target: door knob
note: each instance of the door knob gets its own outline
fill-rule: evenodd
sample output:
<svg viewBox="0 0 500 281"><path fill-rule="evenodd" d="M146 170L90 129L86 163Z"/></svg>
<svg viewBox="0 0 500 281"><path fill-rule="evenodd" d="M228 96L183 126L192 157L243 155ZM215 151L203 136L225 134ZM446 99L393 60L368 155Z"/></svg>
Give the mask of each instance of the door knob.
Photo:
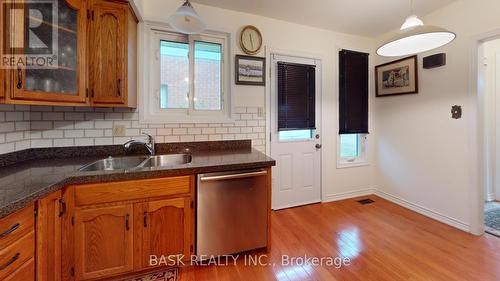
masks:
<svg viewBox="0 0 500 281"><path fill-rule="evenodd" d="M321 149L322 147L322 145L320 144L316 144L315 147L317 149Z"/></svg>

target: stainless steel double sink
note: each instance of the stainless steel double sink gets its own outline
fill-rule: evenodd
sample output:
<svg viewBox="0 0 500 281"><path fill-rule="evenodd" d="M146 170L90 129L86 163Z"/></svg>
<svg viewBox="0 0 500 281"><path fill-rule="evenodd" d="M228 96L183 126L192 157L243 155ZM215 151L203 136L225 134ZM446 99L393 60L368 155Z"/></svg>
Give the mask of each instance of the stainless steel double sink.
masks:
<svg viewBox="0 0 500 281"><path fill-rule="evenodd" d="M93 162L80 168L79 171L85 172L92 171L102 171L125 170L132 170L145 168L166 167L190 163L193 157L189 154L164 154L166 155L148 156L139 156L117 157L110 157Z"/></svg>

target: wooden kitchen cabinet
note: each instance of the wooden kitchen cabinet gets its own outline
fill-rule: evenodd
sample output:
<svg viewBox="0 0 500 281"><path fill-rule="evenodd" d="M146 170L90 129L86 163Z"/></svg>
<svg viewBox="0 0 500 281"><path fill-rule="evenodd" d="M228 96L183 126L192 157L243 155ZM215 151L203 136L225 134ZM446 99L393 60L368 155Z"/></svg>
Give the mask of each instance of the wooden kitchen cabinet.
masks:
<svg viewBox="0 0 500 281"><path fill-rule="evenodd" d="M76 280L84 280L109 276L133 271L133 243L134 236L132 224L133 218L133 205L126 203L118 205L76 210L74 215L75 233L75 243L74 247L75 253L75 276Z"/></svg>
<svg viewBox="0 0 500 281"><path fill-rule="evenodd" d="M62 264L63 280L76 280L103 279L156 268L149 266L149 255L186 255L187 260L194 249L194 175L182 176L79 185L66 188L63 197L66 201L68 211L63 220L63 259Z"/></svg>
<svg viewBox="0 0 500 281"><path fill-rule="evenodd" d="M34 217L34 205L32 204L0 220L0 280L34 280L34 274L35 270L34 266L35 240ZM29 277L26 279L18 279L18 277Z"/></svg>
<svg viewBox="0 0 500 281"><path fill-rule="evenodd" d="M23 4L25 11L32 8L40 12L41 18L34 17L29 13L13 13L12 26L14 42L20 42L23 47L12 46L12 52L19 55L28 54L35 55L36 60L26 59L24 63L19 63L16 68L11 70L12 84L13 85L11 94L6 96L6 103L23 104L53 104L84 105L87 101L86 92L86 75L87 21L86 16L87 2L79 0L56 0L58 17L56 22L51 20L54 9L49 6L39 6L34 3L27 2ZM37 28L29 28L28 24L40 24ZM43 51L43 61L38 59ZM43 62L39 65L33 61Z"/></svg>
<svg viewBox="0 0 500 281"><path fill-rule="evenodd" d="M62 191L57 191L38 201L37 212L36 235L36 271L37 281L61 281L61 268L62 256L61 252L62 224L62 218L66 211L66 205L62 197Z"/></svg>
<svg viewBox="0 0 500 281"><path fill-rule="evenodd" d="M90 2L91 17L89 32L90 45L89 52L90 56L89 73L90 88L92 104L96 106L108 106L112 105L117 106L127 106L131 105L135 106L135 95L131 95L129 105L129 94L135 93L135 89L129 88L128 72L136 73L135 55L132 55L129 61L129 47L132 53L135 53L136 46L136 24L133 19L134 17L131 13L128 5L121 2L115 2L100 0L94 0ZM135 87L135 80L132 76L131 82Z"/></svg>
<svg viewBox="0 0 500 281"><path fill-rule="evenodd" d="M3 102L10 104L76 106L137 107L136 83L137 77L137 20L128 2L124 0L56 0L58 18L56 23L31 17L28 13L13 13L14 18L10 19L13 24L9 28L14 36L13 42L18 42L24 48L9 48L14 54L21 55L38 51L27 39L28 32L33 32L27 28L29 23L39 21L39 32L33 33L40 35L40 42L48 42L52 39L57 39L57 48L48 51L57 62L48 67L26 67L23 63L15 66L6 73L0 73L0 79L8 74L9 82L6 89L0 90L0 101L4 92L5 98ZM51 19L52 10L48 9L41 12L44 19ZM34 4L23 4L25 9ZM56 32L57 37L52 36Z"/></svg>
<svg viewBox="0 0 500 281"><path fill-rule="evenodd" d="M184 260L189 260L193 250L192 235L194 223L193 200L189 197L180 198L152 201L140 204L136 207L142 208L142 218L137 218L142 220L138 223L142 225L142 268L150 268L149 261L150 255L161 256L179 255Z"/></svg>

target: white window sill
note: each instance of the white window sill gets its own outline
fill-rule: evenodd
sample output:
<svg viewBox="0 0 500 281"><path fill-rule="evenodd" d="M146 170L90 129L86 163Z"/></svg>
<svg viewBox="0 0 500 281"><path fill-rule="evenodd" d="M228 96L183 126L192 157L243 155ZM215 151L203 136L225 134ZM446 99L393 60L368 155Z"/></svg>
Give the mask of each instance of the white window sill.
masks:
<svg viewBox="0 0 500 281"><path fill-rule="evenodd" d="M150 119L148 118L140 118L140 123L145 124L171 123L203 123L207 124L214 123L233 123L236 121L234 118L224 117L209 117L205 116L203 117L199 116L193 117L186 117L184 116L180 117L174 116L169 117L158 117Z"/></svg>
<svg viewBox="0 0 500 281"><path fill-rule="evenodd" d="M359 161L349 162L345 161L343 162L338 162L337 165L337 169L353 168L357 167L368 166L370 165L368 161L364 160L365 161Z"/></svg>

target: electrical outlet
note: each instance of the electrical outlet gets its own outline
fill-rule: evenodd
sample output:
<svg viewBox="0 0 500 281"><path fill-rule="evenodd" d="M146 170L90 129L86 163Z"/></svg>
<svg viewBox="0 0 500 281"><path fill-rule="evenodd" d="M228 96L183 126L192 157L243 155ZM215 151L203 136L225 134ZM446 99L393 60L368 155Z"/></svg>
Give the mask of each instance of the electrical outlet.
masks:
<svg viewBox="0 0 500 281"><path fill-rule="evenodd" d="M118 137L124 137L126 134L126 129L124 125L113 125L113 136Z"/></svg>

